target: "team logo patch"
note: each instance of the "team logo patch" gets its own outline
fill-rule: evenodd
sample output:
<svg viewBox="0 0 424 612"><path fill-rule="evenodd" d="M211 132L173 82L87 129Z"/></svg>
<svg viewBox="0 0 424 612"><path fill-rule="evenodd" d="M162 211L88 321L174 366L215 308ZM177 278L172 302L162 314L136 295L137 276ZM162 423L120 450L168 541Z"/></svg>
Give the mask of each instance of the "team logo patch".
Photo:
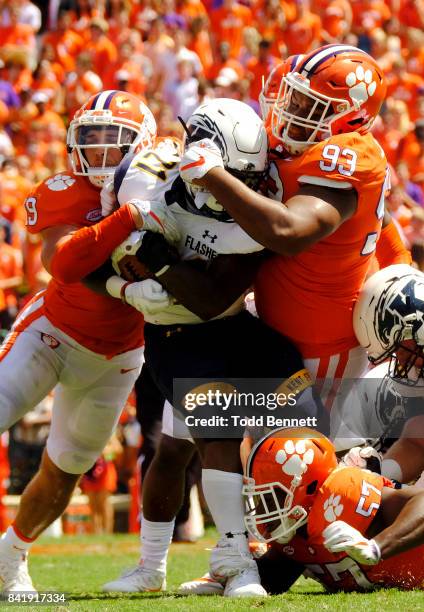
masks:
<svg viewBox="0 0 424 612"><path fill-rule="evenodd" d="M68 175L59 174L51 178L46 181L46 184L50 190L55 191L61 191L65 190L70 187L75 183L75 179Z"/></svg>
<svg viewBox="0 0 424 612"><path fill-rule="evenodd" d="M45 333L41 333L41 339L45 344L51 348L55 349L59 347L60 343L57 339L50 335Z"/></svg>
<svg viewBox="0 0 424 612"><path fill-rule="evenodd" d="M340 495L334 496L332 493L329 498L324 502L324 518L330 523L336 521L340 516L343 512L344 506L340 503L341 497Z"/></svg>
<svg viewBox="0 0 424 612"><path fill-rule="evenodd" d="M355 72L350 72L346 77L346 83L349 87L349 94L352 100L357 102L361 105L367 101L369 97L373 96L376 90L377 85L373 78L373 74L371 70L364 71L363 66L358 66Z"/></svg>
<svg viewBox="0 0 424 612"><path fill-rule="evenodd" d="M291 555L293 555L295 551L293 547L291 546L284 546L283 549L284 554Z"/></svg>
<svg viewBox="0 0 424 612"><path fill-rule="evenodd" d="M288 440L285 444L283 449L278 450L275 457L276 462L280 464L283 472L288 475L301 477L307 470L308 466L314 461L314 453L313 449L306 450L305 440L300 440L294 444L292 440Z"/></svg>
<svg viewBox="0 0 424 612"><path fill-rule="evenodd" d="M96 222L102 219L102 212L101 208L97 208L89 211L86 215L86 220L90 222Z"/></svg>

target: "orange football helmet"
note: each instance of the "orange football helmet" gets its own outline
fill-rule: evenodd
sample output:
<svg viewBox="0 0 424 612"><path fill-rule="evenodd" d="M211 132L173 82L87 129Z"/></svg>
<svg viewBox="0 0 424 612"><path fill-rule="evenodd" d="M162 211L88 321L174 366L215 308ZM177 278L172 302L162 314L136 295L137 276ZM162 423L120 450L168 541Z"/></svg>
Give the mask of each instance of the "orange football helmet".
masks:
<svg viewBox="0 0 424 612"><path fill-rule="evenodd" d="M297 64L303 57L303 55L291 55L273 69L268 76L267 80L263 84L262 89L258 98L261 110L262 119L265 122L274 104L277 99L280 88L282 78L290 72L294 71Z"/></svg>
<svg viewBox="0 0 424 612"><path fill-rule="evenodd" d="M155 120L152 113L142 101L134 95L123 91L107 90L98 93L90 97L86 103L76 112L69 126L67 134L67 150L72 169L74 174L88 176L93 184L101 187L106 176L112 175L123 156L129 152L134 153L143 148L149 148L153 146L156 138L157 129Z"/></svg>
<svg viewBox="0 0 424 612"><path fill-rule="evenodd" d="M288 543L295 534L297 529L305 524L316 493L328 476L338 466L333 444L324 436L310 428L282 428L273 431L260 440L253 448L247 462L245 483L242 490L246 505L245 523L249 532L261 542L277 541L281 543Z"/></svg>
<svg viewBox="0 0 424 612"><path fill-rule="evenodd" d="M340 44L334 44L319 48L304 56L295 69L283 77L271 119L273 135L283 142L285 148L292 154L300 154L308 147L333 135L356 131L362 134L369 130L385 98L386 90L383 73L376 62L370 55L356 47Z"/></svg>

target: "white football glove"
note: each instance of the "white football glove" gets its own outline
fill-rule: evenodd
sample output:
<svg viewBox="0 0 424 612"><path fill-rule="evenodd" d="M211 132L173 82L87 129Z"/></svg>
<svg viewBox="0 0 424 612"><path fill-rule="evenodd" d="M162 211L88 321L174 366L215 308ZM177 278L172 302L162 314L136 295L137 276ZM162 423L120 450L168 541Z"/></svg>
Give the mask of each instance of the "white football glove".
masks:
<svg viewBox="0 0 424 612"><path fill-rule="evenodd" d="M381 462L382 460L380 455L371 445L366 447L354 447L349 450L342 458L339 465L350 467L358 467L364 469L369 469L370 460L374 459L376 467L380 466L379 474L381 471Z"/></svg>
<svg viewBox="0 0 424 612"><path fill-rule="evenodd" d="M142 243L142 239L145 232L140 230L135 230L119 245L114 250L111 255L112 266L117 274L120 275L120 271L118 263L124 256L129 255L135 255Z"/></svg>
<svg viewBox="0 0 424 612"><path fill-rule="evenodd" d="M179 169L181 178L187 183L191 183L197 179L203 178L212 168L217 167L225 168L222 158L221 153L217 145L215 145L211 139L202 139L189 146L182 156Z"/></svg>
<svg viewBox="0 0 424 612"><path fill-rule="evenodd" d="M116 210L119 206L117 199L114 192L114 183L113 178L105 181L100 193L101 208L103 217L106 217Z"/></svg>
<svg viewBox="0 0 424 612"><path fill-rule="evenodd" d="M180 231L176 220L173 213L169 209L168 205L164 202L156 201L147 201L134 198L125 203L135 206L142 220L142 230L148 230L163 234L169 243L176 244L180 238Z"/></svg>
<svg viewBox="0 0 424 612"><path fill-rule="evenodd" d="M106 287L107 291L112 297L119 298L143 314L154 314L163 310L171 304L171 298L165 289L156 281L152 279L148 279L138 282L129 283L120 277L116 276L112 276L107 280Z"/></svg>
<svg viewBox="0 0 424 612"><path fill-rule="evenodd" d="M335 521L328 526L322 533L324 540L324 545L327 550L334 553L346 552L352 559L361 564L366 565L376 565L381 559L381 552L379 547L375 540L369 540L353 527L343 521Z"/></svg>

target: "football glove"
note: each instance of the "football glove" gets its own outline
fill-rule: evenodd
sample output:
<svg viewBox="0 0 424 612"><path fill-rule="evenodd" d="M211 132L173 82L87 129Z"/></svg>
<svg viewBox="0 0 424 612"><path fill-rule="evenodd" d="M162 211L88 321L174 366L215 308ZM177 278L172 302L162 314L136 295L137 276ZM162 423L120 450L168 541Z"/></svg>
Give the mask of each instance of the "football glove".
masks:
<svg viewBox="0 0 424 612"><path fill-rule="evenodd" d="M145 232L139 230L135 230L128 236L126 240L116 247L112 253L111 256L112 265L115 271L118 275L120 274L119 261L129 254L135 256L142 243L142 239Z"/></svg>
<svg viewBox="0 0 424 612"><path fill-rule="evenodd" d="M163 310L173 302L165 289L156 281L152 279L147 279L139 282L129 283L118 276L111 276L106 283L106 288L108 292L112 297L119 298L143 314L154 314Z"/></svg>
<svg viewBox="0 0 424 612"><path fill-rule="evenodd" d="M380 454L371 446L365 447L353 447L343 456L340 462L340 465L350 467L358 467L365 469L381 474L381 467L382 459Z"/></svg>
<svg viewBox="0 0 424 612"><path fill-rule="evenodd" d="M149 231L142 231L138 230L131 233L126 240L119 245L112 253L111 258L113 267L118 276L121 272L119 263L125 256L134 256L139 262L143 264L154 274L159 275L163 273L173 264L179 261L179 254L175 247L169 244L163 235Z"/></svg>
<svg viewBox="0 0 424 612"><path fill-rule="evenodd" d="M106 217L116 210L119 206L117 199L114 192L114 183L112 179L105 181L103 186L100 192L100 196L102 216Z"/></svg>
<svg viewBox="0 0 424 612"><path fill-rule="evenodd" d="M142 227L138 229L147 230L163 234L170 243L177 243L180 238L180 232L175 218L166 203L157 201L147 201L134 198L126 202L136 208L141 218Z"/></svg>
<svg viewBox="0 0 424 612"><path fill-rule="evenodd" d="M182 156L179 169L180 175L183 180L188 183L192 183L197 180L203 178L212 168L217 167L225 168L220 151L211 139L202 139L189 146Z"/></svg>
<svg viewBox="0 0 424 612"><path fill-rule="evenodd" d="M154 233L149 231L144 231L141 240L141 244L136 252L136 256L139 262L143 264L154 274L159 276L163 273L172 265L178 262L180 259L178 252L174 246L168 243L165 237L161 234Z"/></svg>
<svg viewBox="0 0 424 612"><path fill-rule="evenodd" d="M354 560L360 564L367 565L376 565L381 559L381 552L379 547L375 540L367 540L360 532L343 521L335 521L323 530L322 535L324 539L323 543L326 549L333 553L345 552Z"/></svg>

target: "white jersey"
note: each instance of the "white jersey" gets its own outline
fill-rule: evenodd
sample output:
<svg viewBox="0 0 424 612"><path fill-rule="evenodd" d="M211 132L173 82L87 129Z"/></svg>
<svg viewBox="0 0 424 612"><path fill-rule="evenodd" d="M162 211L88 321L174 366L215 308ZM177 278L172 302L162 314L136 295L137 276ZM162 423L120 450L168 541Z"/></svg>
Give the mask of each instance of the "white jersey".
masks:
<svg viewBox="0 0 424 612"><path fill-rule="evenodd" d="M405 423L409 419L422 413L422 400L423 388L399 384L389 376L389 363L385 362L373 368L361 379L357 379L349 397L347 398L344 413L344 419L353 436L369 439L380 439L381 446L385 448L385 441L392 438L398 438Z"/></svg>
<svg viewBox="0 0 424 612"><path fill-rule="evenodd" d="M173 212L181 234L180 242L175 245L183 260L197 259L210 260L220 254L247 254L261 251L264 247L251 238L235 221L225 214L218 219L205 216L200 209L209 197L214 201L210 193L199 192L191 194L180 177L178 169L180 158L172 140L166 140L154 149L141 152L134 157L123 161L115 173L115 192L121 205L133 198L161 202ZM181 323L199 323L203 322L199 317L180 304L175 303L156 315L145 315L145 320L150 323L167 325ZM217 318L236 314L244 308L244 293L239 299Z"/></svg>

